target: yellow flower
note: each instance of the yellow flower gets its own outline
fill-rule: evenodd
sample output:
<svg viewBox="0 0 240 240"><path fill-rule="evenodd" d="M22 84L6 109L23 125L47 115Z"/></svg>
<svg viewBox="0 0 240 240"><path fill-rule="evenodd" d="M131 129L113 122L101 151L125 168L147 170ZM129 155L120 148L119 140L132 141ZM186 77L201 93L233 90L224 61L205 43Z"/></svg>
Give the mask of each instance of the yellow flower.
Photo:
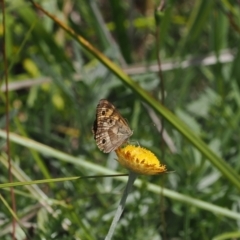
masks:
<svg viewBox="0 0 240 240"><path fill-rule="evenodd" d="M141 174L150 175L154 175L166 172L167 170L165 165L161 165L159 161L154 154L150 151L141 147L131 146L133 145L127 145L127 146L123 148L118 148L116 151L116 155L117 153L119 163L128 169L136 173Z"/></svg>

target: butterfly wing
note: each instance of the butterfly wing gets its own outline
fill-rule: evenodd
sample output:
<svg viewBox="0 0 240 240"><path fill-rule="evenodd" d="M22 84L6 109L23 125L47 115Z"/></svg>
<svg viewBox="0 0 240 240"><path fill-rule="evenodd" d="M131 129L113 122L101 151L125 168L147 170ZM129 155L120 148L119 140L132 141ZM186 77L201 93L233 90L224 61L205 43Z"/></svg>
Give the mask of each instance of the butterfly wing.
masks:
<svg viewBox="0 0 240 240"><path fill-rule="evenodd" d="M101 150L106 153L113 151L122 145L133 133L132 131L125 120L117 110L111 103L104 99L101 99L97 107L96 118L96 119L93 126L93 131L94 137L99 148Z"/></svg>

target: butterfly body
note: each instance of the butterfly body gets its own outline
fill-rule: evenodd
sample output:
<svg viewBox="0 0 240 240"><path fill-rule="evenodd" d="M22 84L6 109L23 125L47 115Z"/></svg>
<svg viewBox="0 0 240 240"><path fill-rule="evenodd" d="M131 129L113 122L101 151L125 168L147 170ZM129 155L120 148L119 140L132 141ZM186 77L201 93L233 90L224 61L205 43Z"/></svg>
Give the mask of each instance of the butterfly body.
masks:
<svg viewBox="0 0 240 240"><path fill-rule="evenodd" d="M94 122L93 129L92 129L97 145L104 153L108 153L115 150L128 140L128 138L134 133L129 127L125 119L121 115L115 107L115 106L108 101L102 98L97 106L96 115L96 119Z"/></svg>

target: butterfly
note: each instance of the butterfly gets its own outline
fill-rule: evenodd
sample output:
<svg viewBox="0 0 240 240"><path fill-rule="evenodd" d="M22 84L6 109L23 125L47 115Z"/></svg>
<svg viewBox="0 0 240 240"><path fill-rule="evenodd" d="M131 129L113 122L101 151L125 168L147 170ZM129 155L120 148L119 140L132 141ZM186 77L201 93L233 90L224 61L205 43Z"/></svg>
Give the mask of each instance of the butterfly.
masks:
<svg viewBox="0 0 240 240"><path fill-rule="evenodd" d="M115 150L121 146L122 144L126 142L133 133L125 119L121 115L115 107L115 106L105 99L101 99L98 104L96 111L96 118L93 125L92 130L96 143L99 149L105 153L108 153Z"/></svg>

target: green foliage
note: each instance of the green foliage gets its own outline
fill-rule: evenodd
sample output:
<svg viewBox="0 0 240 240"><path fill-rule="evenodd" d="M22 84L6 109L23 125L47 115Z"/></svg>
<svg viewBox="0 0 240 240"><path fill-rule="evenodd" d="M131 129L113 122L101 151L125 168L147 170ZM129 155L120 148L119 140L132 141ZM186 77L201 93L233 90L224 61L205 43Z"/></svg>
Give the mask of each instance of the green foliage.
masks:
<svg viewBox="0 0 240 240"><path fill-rule="evenodd" d="M10 134L14 182L26 182L43 179L49 183L15 187L17 215L21 224L17 229L17 239L24 239L24 233L31 239L102 239L106 236L125 185L126 177L86 179L56 182L50 179L79 176L104 175L127 171L116 163L114 153L104 154L97 149L91 130L97 103L102 98L106 98L117 106L134 131L131 141L149 149L167 166L168 174L151 177L140 177L127 200L126 208L114 233L114 239L166 239L225 239L239 235L240 207L239 189L240 154L239 149L240 132L239 127L240 118L239 19L240 8L234 1L169 1L158 17L160 40L155 38L156 26L154 20L156 3L149 1L130 6L128 1L40 1L41 6L84 39L78 39L76 35L68 33L68 29L61 28L58 23L35 8L28 2L20 0L7 2L5 11L6 17L6 49L9 68L9 82L10 132L18 135ZM10 228L12 219L10 189L1 188L0 227L0 239L10 239ZM156 45L160 41L160 51L165 87L165 107L160 104L160 81L156 66ZM0 184L9 182L6 154L0 154ZM165 119L164 125L170 141L161 148L161 138L155 117ZM1 130L6 127L5 95L1 92L0 117ZM6 135L0 130L0 141L1 153L6 150ZM93 50L85 39L100 52ZM163 193L159 185L167 189ZM2 58L1 69L5 69ZM1 88L5 89L3 82Z"/></svg>

